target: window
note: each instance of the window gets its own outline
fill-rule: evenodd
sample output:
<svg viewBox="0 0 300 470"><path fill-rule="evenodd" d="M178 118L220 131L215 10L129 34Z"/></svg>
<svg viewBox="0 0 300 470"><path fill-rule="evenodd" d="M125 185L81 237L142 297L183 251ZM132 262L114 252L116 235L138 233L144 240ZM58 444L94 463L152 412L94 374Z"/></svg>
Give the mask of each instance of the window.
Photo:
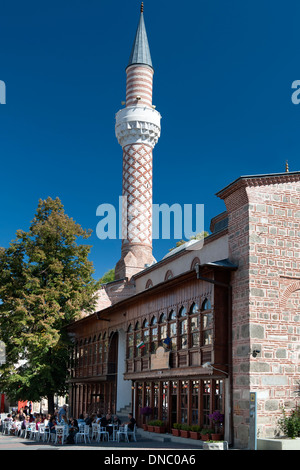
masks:
<svg viewBox="0 0 300 470"><path fill-rule="evenodd" d="M202 336L203 334L202 340L202 344L203 346L212 344L213 326L213 315L211 309L211 304L209 300L207 299L206 298L202 305Z"/></svg>
<svg viewBox="0 0 300 470"><path fill-rule="evenodd" d="M171 424L177 423L177 394L178 384L176 381L172 381L171 384Z"/></svg>
<svg viewBox="0 0 300 470"><path fill-rule="evenodd" d="M172 350L175 350L176 348L176 339L177 333L176 316L176 312L173 310L172 310L169 315L169 336L171 341L170 345Z"/></svg>
<svg viewBox="0 0 300 470"><path fill-rule="evenodd" d="M159 341L159 345L162 346L165 344L167 344L163 341L167 339L167 315L164 313L163 312L160 316L159 321L159 327L158 331Z"/></svg>
<svg viewBox="0 0 300 470"><path fill-rule="evenodd" d="M133 357L133 351L134 339L134 335L132 325L130 325L128 329L127 336L127 357L128 359L132 359Z"/></svg>
<svg viewBox="0 0 300 470"><path fill-rule="evenodd" d="M191 266L191 270L194 270L197 264L201 265L200 264L200 261L198 257L197 257L193 259Z"/></svg>
<svg viewBox="0 0 300 470"><path fill-rule="evenodd" d="M84 361L83 365L88 365L88 343L87 339L85 339L84 344Z"/></svg>
<svg viewBox="0 0 300 470"><path fill-rule="evenodd" d="M102 363L102 337L100 332L98 339L98 363Z"/></svg>
<svg viewBox="0 0 300 470"><path fill-rule="evenodd" d="M158 334L157 321L156 317L153 317L151 321L151 345L150 349L151 353L155 353L157 346L158 338Z"/></svg>
<svg viewBox="0 0 300 470"><path fill-rule="evenodd" d="M149 351L149 325L147 320L144 320L142 327L142 341L144 342L144 346L141 351L142 356L144 356L148 355Z"/></svg>
<svg viewBox="0 0 300 470"><path fill-rule="evenodd" d="M145 406L146 406L150 407L151 405L151 382L147 382L146 384L145 397Z"/></svg>
<svg viewBox="0 0 300 470"><path fill-rule="evenodd" d="M169 409L168 400L168 391L169 383L167 382L162 382L162 420L166 422L168 419L168 407Z"/></svg>
<svg viewBox="0 0 300 470"><path fill-rule="evenodd" d="M97 340L96 336L94 336L93 341L93 363L94 365L97 364L97 355L98 349Z"/></svg>
<svg viewBox="0 0 300 470"><path fill-rule="evenodd" d="M209 418L210 408L210 389L211 385L210 380L204 380L203 383L202 405L203 409L203 424L208 427L210 424Z"/></svg>
<svg viewBox="0 0 300 470"><path fill-rule="evenodd" d="M171 270L168 270L165 276L165 281L169 280L169 279L173 278L173 274Z"/></svg>
<svg viewBox="0 0 300 470"><path fill-rule="evenodd" d="M104 364L107 360L108 348L108 339L106 333L104 333L103 336L103 362Z"/></svg>
<svg viewBox="0 0 300 470"><path fill-rule="evenodd" d="M190 322L191 342L191 347L198 347L200 344L200 323L199 308L198 306L195 302L191 307L190 312Z"/></svg>
<svg viewBox="0 0 300 470"><path fill-rule="evenodd" d="M187 349L188 347L188 323L187 312L184 306L180 309L179 316L179 349Z"/></svg>
<svg viewBox="0 0 300 470"><path fill-rule="evenodd" d="M134 347L134 354L136 357L140 357L141 355L141 348L137 348L137 347L141 342L141 334L140 325L138 321L135 326L135 330Z"/></svg>
<svg viewBox="0 0 300 470"><path fill-rule="evenodd" d="M192 384L192 424L194 425L198 425L198 411L199 395L198 390L199 392L199 380L195 380Z"/></svg>
<svg viewBox="0 0 300 470"><path fill-rule="evenodd" d="M149 288L153 287L153 284L151 279L148 279L146 284L145 289L149 289Z"/></svg>
<svg viewBox="0 0 300 470"><path fill-rule="evenodd" d="M182 381L181 384L181 397L180 395L181 401L180 399L181 407L181 423L187 423L188 417L188 381Z"/></svg>

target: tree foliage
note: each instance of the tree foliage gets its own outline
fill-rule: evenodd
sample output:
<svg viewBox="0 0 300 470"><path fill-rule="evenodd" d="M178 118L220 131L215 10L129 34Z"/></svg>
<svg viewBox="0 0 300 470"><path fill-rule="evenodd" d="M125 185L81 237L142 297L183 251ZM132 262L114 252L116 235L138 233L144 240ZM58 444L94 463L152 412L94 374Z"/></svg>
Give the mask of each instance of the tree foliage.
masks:
<svg viewBox="0 0 300 470"><path fill-rule="evenodd" d="M68 350L70 343L65 326L79 318L82 311L91 312L94 306L94 295L100 284L93 279L93 265L88 259L91 247L85 243L79 244L78 239L86 240L90 235L90 231L86 231L71 218L67 217L60 199L39 200L37 211L28 232L19 230L8 248L0 250L0 338L6 345L6 363L0 368L0 389L12 399L38 400L43 397L52 400L55 393L61 394L65 392L67 372Z"/></svg>
<svg viewBox="0 0 300 470"><path fill-rule="evenodd" d="M99 281L100 284L105 284L111 282L115 280L115 269L113 268L111 269L105 273Z"/></svg>

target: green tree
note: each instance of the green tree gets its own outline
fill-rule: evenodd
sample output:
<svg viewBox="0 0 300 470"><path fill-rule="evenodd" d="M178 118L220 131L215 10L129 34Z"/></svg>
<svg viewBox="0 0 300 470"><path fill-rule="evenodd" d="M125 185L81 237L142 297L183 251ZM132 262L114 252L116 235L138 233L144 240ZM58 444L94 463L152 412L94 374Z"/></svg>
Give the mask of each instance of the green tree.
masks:
<svg viewBox="0 0 300 470"><path fill-rule="evenodd" d="M113 268L111 269L105 273L99 281L100 284L105 284L111 282L115 280L115 269Z"/></svg>
<svg viewBox="0 0 300 470"><path fill-rule="evenodd" d="M88 259L91 247L85 244L79 244L78 239L88 239L91 233L85 230L72 219L67 216L60 199L39 200L37 211L28 232L19 230L8 248L0 250L0 338L6 345L6 363L0 367L0 389L13 400L24 399L35 401L44 397L48 398L49 412L54 411L54 395L66 393L67 366L71 342L66 330L66 325L79 318L83 310L88 313L93 311L94 303L94 295L99 286L92 276L94 271L92 263Z"/></svg>

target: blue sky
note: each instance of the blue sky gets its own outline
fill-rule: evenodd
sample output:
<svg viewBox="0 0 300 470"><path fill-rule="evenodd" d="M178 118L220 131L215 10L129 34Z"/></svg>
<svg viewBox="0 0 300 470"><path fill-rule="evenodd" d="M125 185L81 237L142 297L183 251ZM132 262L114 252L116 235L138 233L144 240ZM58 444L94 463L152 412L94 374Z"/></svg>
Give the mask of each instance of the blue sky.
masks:
<svg viewBox="0 0 300 470"><path fill-rule="evenodd" d="M120 240L101 241L96 236L96 208L104 202L117 206L122 189L122 152L114 133L115 115L125 97L125 72L139 19L140 1L132 0L69 0L33 1L9 0L1 3L0 52L0 79L6 83L7 104L0 107L1 164L0 245L6 247L14 237L17 229L27 230L36 210L39 198L60 197L66 212L85 228L94 230L89 242L93 246L90 257L95 267L95 276L99 277L115 265L120 256ZM298 0L279 1L263 0L192 0L188 2L157 0L145 0L144 15L154 69L154 85L153 102L162 116L161 138L154 150L153 190L155 203L205 204L205 228L209 229L210 218L225 210L224 204L214 194L241 175L283 172L287 158L291 170L299 170L300 140L300 107L291 103L292 82L300 78L300 4ZM159 260L175 244L174 240L154 240L154 256Z"/></svg>

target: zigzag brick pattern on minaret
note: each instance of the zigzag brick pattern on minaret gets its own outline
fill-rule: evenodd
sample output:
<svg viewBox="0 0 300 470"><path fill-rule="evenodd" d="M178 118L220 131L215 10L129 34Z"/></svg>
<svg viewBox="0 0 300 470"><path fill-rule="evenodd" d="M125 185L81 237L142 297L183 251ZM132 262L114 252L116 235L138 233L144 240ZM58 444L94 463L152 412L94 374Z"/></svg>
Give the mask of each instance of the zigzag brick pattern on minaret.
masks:
<svg viewBox="0 0 300 470"><path fill-rule="evenodd" d="M123 196L127 196L127 239L129 243L140 243L144 245L152 246L152 148L146 145L140 145L136 144L127 146L123 148Z"/></svg>

